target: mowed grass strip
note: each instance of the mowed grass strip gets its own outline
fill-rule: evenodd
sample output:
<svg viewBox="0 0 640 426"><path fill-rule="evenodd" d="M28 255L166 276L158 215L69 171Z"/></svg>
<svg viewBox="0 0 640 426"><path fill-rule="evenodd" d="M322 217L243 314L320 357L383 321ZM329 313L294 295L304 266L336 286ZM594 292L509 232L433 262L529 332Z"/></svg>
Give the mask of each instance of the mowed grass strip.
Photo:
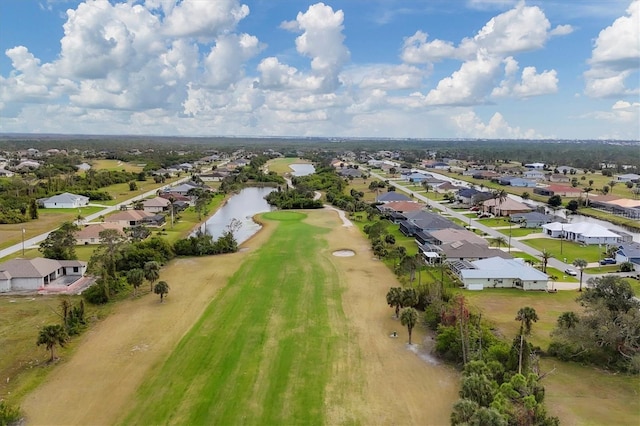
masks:
<svg viewBox="0 0 640 426"><path fill-rule="evenodd" d="M339 278L330 261L320 254L325 241L320 236L327 230L302 223L300 215L293 221L286 211L266 214L266 218L287 219L281 221L268 242L251 256L209 306L201 318L179 344L167 360L139 390L136 405L122 423L133 424L324 424L324 390L331 378L332 362L337 353L336 346L346 343L345 335L331 331L348 328L340 302L341 292Z"/></svg>

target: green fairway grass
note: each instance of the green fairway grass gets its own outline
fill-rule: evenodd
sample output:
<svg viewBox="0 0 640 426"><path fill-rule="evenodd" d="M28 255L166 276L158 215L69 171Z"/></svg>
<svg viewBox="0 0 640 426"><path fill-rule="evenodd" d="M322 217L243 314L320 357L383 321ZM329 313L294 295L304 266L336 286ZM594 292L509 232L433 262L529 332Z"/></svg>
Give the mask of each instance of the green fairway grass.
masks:
<svg viewBox="0 0 640 426"><path fill-rule="evenodd" d="M293 212L270 212L262 218L279 222L268 242L252 255L208 307L200 319L178 345L164 364L154 369L154 374L138 391L134 407L122 420L122 424L275 424L282 425L326 423L324 416L325 388L331 379L332 362L346 343L348 325L341 306L341 289L339 277L328 259L319 254L325 244L320 237L327 230L303 223L304 214ZM222 261L212 258L212 262Z"/></svg>

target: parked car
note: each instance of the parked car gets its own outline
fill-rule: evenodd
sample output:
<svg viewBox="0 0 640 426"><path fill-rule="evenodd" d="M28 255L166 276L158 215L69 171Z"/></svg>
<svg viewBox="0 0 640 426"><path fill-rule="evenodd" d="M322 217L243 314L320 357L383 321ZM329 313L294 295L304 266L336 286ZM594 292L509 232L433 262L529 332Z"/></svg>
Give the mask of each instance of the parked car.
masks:
<svg viewBox="0 0 640 426"><path fill-rule="evenodd" d="M572 276L577 276L577 272L575 270L568 268L564 270L565 274Z"/></svg>
<svg viewBox="0 0 640 426"><path fill-rule="evenodd" d="M605 258L599 261L600 265L612 265L616 264L616 260L613 258Z"/></svg>

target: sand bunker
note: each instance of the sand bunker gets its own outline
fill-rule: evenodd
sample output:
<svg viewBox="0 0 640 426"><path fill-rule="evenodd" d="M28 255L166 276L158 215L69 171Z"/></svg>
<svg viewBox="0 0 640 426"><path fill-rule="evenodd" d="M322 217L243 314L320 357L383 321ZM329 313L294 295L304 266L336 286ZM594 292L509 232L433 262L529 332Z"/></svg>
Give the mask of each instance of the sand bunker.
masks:
<svg viewBox="0 0 640 426"><path fill-rule="evenodd" d="M355 255L355 252L352 250L346 249L342 249L340 250L334 251L332 254L337 257L350 257Z"/></svg>

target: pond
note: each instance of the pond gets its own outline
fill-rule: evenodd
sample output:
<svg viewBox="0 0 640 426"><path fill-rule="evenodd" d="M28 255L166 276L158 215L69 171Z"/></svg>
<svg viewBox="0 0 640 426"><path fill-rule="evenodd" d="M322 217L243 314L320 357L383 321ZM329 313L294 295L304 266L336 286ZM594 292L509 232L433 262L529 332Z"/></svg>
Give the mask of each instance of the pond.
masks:
<svg viewBox="0 0 640 426"><path fill-rule="evenodd" d="M214 240L218 238L226 231L234 218L241 226L233 233L239 245L243 243L256 233L262 227L251 219L255 214L272 211L276 208L268 204L264 197L275 189L271 187L251 187L242 189L238 194L231 196L226 203L212 216L202 225L202 229L207 233L212 236Z"/></svg>
<svg viewBox="0 0 640 426"><path fill-rule="evenodd" d="M306 176L315 173L315 167L311 164L293 163L295 164L290 164L289 166L293 171L291 174L294 176Z"/></svg>

